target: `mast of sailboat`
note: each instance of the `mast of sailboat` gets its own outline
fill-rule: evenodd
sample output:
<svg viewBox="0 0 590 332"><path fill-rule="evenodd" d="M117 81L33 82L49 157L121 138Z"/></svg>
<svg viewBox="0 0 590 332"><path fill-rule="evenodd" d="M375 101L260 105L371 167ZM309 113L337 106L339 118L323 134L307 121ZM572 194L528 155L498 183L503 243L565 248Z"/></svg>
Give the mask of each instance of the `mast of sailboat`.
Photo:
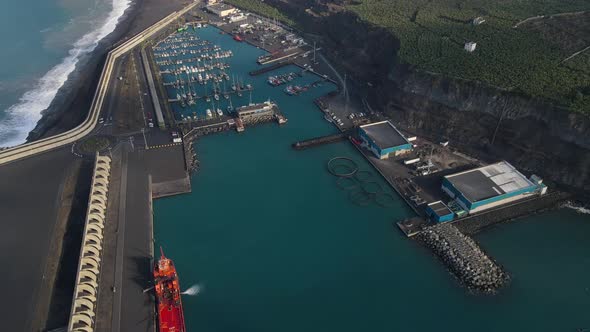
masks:
<svg viewBox="0 0 590 332"><path fill-rule="evenodd" d="M191 84L190 77L188 73L188 71L185 71L187 78L187 84L189 99L192 99L191 90L191 86L190 86Z"/></svg>

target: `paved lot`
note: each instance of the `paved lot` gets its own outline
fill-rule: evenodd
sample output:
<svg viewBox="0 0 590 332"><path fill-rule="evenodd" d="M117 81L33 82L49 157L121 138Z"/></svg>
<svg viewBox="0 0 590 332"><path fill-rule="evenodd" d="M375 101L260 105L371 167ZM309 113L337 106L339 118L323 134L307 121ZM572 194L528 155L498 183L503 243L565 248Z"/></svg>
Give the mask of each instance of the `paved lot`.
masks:
<svg viewBox="0 0 590 332"><path fill-rule="evenodd" d="M73 160L73 156L67 148L8 164L0 167L0 228L0 266L4 267L0 280L3 299L0 303L0 319L3 331L28 331L34 316L35 306L45 267L50 259L57 259L60 253L51 253L47 255L56 222L56 218L63 181Z"/></svg>
<svg viewBox="0 0 590 332"><path fill-rule="evenodd" d="M154 319L153 312L155 304L152 292L142 292L152 285L151 240L151 212L148 181L148 174L145 157L146 151L142 149L131 149L130 143L125 143L113 154L114 158L113 181L110 191L108 219L113 229L105 243L105 255L103 255L100 297L98 307L99 318L96 331L154 331Z"/></svg>
<svg viewBox="0 0 590 332"><path fill-rule="evenodd" d="M152 285L151 275L152 271L150 246L151 236L151 213L149 202L148 175L144 158L145 151L136 151L128 155L127 184L125 220L125 228L123 258L123 273L121 293L122 301L120 309L121 313L120 331L153 331L154 325L153 317L154 299L151 292L142 293L144 289ZM112 331L118 331L114 327Z"/></svg>

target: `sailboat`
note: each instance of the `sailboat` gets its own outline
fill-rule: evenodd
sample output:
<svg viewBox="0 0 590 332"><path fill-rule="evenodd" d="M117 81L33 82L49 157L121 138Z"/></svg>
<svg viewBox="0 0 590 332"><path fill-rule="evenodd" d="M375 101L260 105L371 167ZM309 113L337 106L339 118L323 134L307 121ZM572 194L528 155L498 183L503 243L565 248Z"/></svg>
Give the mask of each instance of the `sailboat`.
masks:
<svg viewBox="0 0 590 332"><path fill-rule="evenodd" d="M233 110L232 100L230 96L229 100L229 104L227 108L228 113L229 113L233 112L234 108Z"/></svg>
<svg viewBox="0 0 590 332"><path fill-rule="evenodd" d="M227 99L229 98L229 96L226 90L225 81L223 81L223 90L224 98Z"/></svg>

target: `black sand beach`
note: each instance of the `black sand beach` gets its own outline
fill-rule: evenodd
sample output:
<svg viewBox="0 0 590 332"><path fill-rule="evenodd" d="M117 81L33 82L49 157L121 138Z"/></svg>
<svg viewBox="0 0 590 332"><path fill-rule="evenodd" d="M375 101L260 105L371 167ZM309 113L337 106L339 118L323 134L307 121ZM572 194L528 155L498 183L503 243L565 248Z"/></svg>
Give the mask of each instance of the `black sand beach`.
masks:
<svg viewBox="0 0 590 332"><path fill-rule="evenodd" d="M113 33L100 42L96 49L88 55L80 60L75 70L61 89L50 106L45 112L35 128L28 136L27 143L63 132L75 127L84 120L87 115L105 59L106 55L114 46L140 32L154 23L173 12L182 8L190 2L178 0L134 0L134 2L126 12Z"/></svg>

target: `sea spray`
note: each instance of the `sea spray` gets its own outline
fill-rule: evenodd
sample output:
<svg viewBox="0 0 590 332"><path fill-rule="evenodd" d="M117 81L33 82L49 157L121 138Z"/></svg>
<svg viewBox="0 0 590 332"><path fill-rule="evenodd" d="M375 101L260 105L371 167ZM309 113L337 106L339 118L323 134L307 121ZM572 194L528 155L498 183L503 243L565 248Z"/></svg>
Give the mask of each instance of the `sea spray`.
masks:
<svg viewBox="0 0 590 332"><path fill-rule="evenodd" d="M32 89L26 92L20 97L19 102L11 106L5 111L7 115L0 125L0 146L12 146L24 143L28 134L36 125L41 118L42 112L48 108L60 89L74 70L81 57L93 51L101 40L114 31L120 18L131 4L131 0L112 0L112 9L104 22L99 28L89 32L75 42L62 62L51 69L42 77Z"/></svg>
<svg viewBox="0 0 590 332"><path fill-rule="evenodd" d="M202 288L202 286L198 284L195 284L180 294L192 296L198 295L201 292Z"/></svg>
<svg viewBox="0 0 590 332"><path fill-rule="evenodd" d="M563 207L564 207L575 210L577 213L586 214L590 214L590 209L585 207L576 205L571 202L568 202L563 205Z"/></svg>

